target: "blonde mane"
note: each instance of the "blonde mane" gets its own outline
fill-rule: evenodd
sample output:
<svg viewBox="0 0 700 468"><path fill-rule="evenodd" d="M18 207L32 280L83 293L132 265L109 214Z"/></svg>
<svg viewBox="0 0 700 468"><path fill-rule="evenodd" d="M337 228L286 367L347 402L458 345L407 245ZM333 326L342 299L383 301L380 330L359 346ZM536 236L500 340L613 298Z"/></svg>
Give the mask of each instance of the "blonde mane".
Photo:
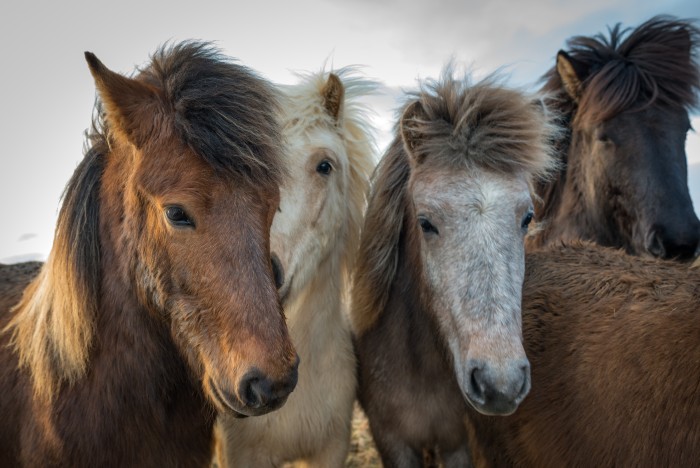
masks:
<svg viewBox="0 0 700 468"><path fill-rule="evenodd" d="M12 333L11 342L18 354L20 365L30 369L33 379L35 394L50 399L60 383L66 381L71 382L84 375L94 332L94 323L99 300L100 277L99 220L98 210L99 182L103 170L105 145L97 143L86 155L66 187L56 227L53 247L47 260L37 276L24 291L22 299L12 310L14 315L3 332Z"/></svg>
<svg viewBox="0 0 700 468"><path fill-rule="evenodd" d="M420 102L425 115L411 120L412 125L424 137L414 149L415 154L423 155L430 163L454 168L475 165L503 172L523 171L529 174L531 187L535 179L548 177L557 166L550 143L559 130L555 122L556 115L544 109L542 101L524 92L503 87L494 74L475 84L470 83L470 78L454 79L452 66L448 65L443 71L440 80L423 82L418 91L407 94L407 102L400 114L416 101ZM406 152L399 122L396 127L394 140L375 172L354 274L352 315L355 332L361 334L375 323L386 303L398 264L398 250L404 214L409 202L406 193L411 171L411 163Z"/></svg>
<svg viewBox="0 0 700 468"><path fill-rule="evenodd" d="M300 80L299 84L281 87L284 91L282 127L285 135L307 133L318 127L335 127L346 149L349 162L348 193L350 197L346 202L348 222L344 234L344 248L341 253L340 260L344 283L349 284L351 273L354 267L367 201L371 174L376 164L376 137L374 129L369 125L371 111L360 99L376 91L377 82L359 76L358 67L349 66L335 70L325 71L325 67L318 73L296 73ZM340 119L337 123L324 107L323 90L331 73L337 76L342 82L345 94Z"/></svg>

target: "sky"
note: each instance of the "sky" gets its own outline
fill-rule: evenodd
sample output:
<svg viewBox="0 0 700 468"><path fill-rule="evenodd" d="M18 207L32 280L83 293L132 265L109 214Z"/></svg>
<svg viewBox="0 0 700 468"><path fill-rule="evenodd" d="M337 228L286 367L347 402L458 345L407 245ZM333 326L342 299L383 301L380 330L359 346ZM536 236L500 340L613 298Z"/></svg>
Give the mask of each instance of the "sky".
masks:
<svg viewBox="0 0 700 468"><path fill-rule="evenodd" d="M596 34L619 22L626 26L636 26L657 13L700 19L700 3L696 0L591 0L583 1L541 0L440 0L403 2L396 0L341 0L169 1L5 0L0 7L0 136L3 147L0 154L0 262L8 263L30 259L45 260L51 246L61 192L83 155L84 131L89 128L95 96L94 85L82 52L92 51L111 69L128 75L147 62L151 53L164 43L188 39L212 41L222 51L275 83L288 84L296 82L294 71L319 71L325 62L335 68L358 64L365 75L381 82L384 91L367 102L375 113L374 123L378 127L380 150L387 143L402 90L414 88L417 79L436 77L448 59L473 72L476 77L499 70L513 86L534 90L541 75L553 65L556 54L570 36ZM696 210L700 213L700 134L692 132L688 136L689 186ZM691 115L693 126L700 131L700 114Z"/></svg>

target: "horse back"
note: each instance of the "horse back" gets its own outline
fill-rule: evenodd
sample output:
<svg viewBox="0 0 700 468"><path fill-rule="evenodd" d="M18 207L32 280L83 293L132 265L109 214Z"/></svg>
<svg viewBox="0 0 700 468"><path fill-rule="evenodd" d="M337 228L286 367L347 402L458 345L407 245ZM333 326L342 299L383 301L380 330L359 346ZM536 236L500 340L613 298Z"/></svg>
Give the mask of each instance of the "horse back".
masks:
<svg viewBox="0 0 700 468"><path fill-rule="evenodd" d="M38 273L42 264L38 262L29 262L9 265L0 264L0 391L3 395L0 399L0 413L4 422L0 427L0 466L13 466L18 463L20 430L24 425L22 419L26 398L31 390L29 383L24 374L20 372L16 355L10 344L10 334L4 331L11 317L11 310L21 299L23 290Z"/></svg>

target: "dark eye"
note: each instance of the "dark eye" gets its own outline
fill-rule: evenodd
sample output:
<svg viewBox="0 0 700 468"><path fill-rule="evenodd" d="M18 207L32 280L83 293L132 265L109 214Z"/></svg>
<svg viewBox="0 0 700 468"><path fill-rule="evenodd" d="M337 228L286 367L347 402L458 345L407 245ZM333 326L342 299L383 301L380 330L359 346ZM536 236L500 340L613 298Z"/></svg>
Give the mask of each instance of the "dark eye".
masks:
<svg viewBox="0 0 700 468"><path fill-rule="evenodd" d="M179 206L172 205L165 208L165 213L168 220L172 225L180 227L190 226L194 226L193 221L189 217L183 208Z"/></svg>
<svg viewBox="0 0 700 468"><path fill-rule="evenodd" d="M427 218L421 216L421 217L418 218L419 223L423 232L427 234L428 233L440 234L439 233L437 229L437 228L430 223Z"/></svg>
<svg viewBox="0 0 700 468"><path fill-rule="evenodd" d="M326 175L330 174L333 168L330 162L326 160L324 160L316 167L316 171L321 174Z"/></svg>
<svg viewBox="0 0 700 468"><path fill-rule="evenodd" d="M534 216L534 212L530 209L525 215L522 220L521 223L521 228L525 230L527 230L529 225L531 222Z"/></svg>
<svg viewBox="0 0 700 468"><path fill-rule="evenodd" d="M610 134L605 131L601 130L599 131L598 131L596 136L598 140L602 143L606 144L610 144L614 142Z"/></svg>

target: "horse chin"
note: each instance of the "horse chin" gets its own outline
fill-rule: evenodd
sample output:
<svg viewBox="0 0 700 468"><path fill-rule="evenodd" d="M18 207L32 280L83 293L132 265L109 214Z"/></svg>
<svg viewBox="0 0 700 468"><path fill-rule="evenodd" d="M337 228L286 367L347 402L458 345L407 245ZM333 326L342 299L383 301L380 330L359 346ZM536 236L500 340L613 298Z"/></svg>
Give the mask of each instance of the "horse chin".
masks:
<svg viewBox="0 0 700 468"><path fill-rule="evenodd" d="M507 416L514 413L522 402L529 391L529 385L526 392L521 392L518 396L514 398L501 394L491 392L487 397L474 397L462 389L462 395L468 405L480 413L487 416Z"/></svg>
<svg viewBox="0 0 700 468"><path fill-rule="evenodd" d="M503 401L499 402L493 402L486 404L479 403L474 401L467 396L465 396L467 403L473 407L478 412L487 416L507 416L513 414L518 408L519 404L515 402L507 402Z"/></svg>

